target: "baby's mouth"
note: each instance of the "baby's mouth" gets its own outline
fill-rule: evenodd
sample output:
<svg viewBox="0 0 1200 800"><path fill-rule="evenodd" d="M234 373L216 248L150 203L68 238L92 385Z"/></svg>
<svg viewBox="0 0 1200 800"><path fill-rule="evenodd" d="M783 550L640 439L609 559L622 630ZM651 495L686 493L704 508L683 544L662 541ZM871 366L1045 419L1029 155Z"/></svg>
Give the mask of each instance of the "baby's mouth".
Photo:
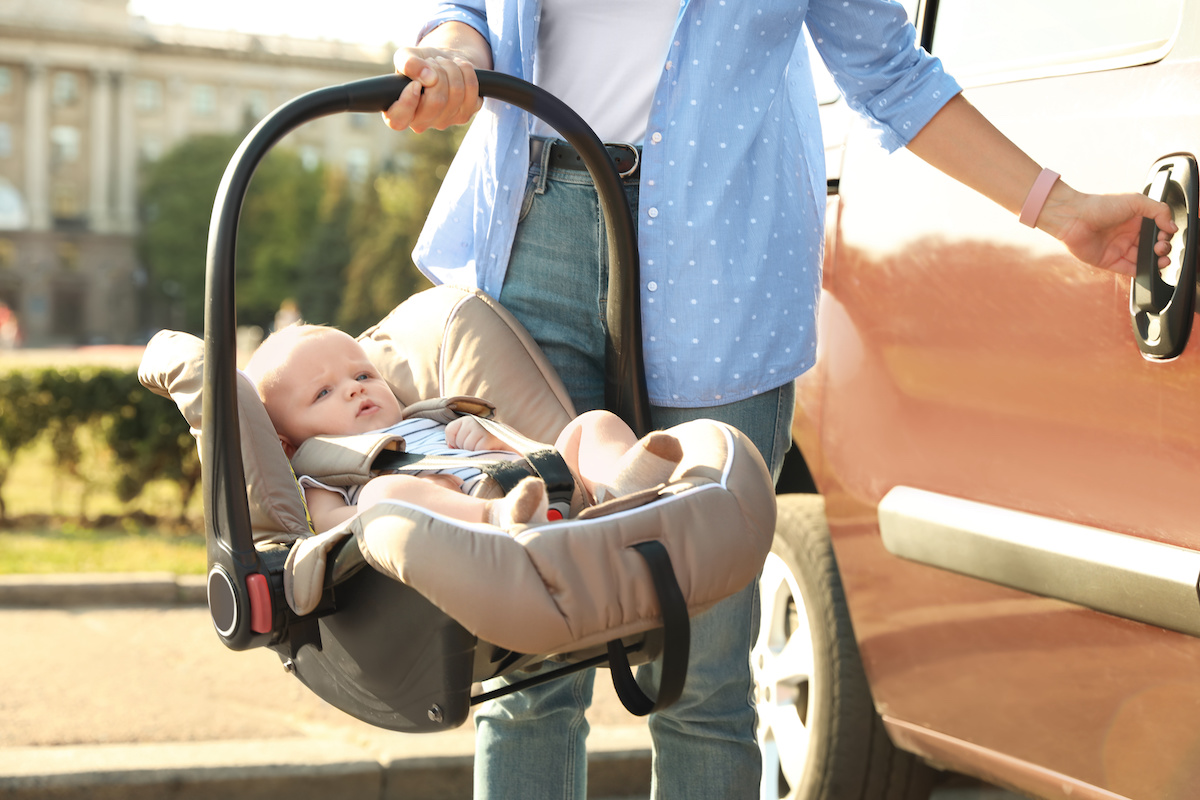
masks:
<svg viewBox="0 0 1200 800"><path fill-rule="evenodd" d="M369 400L367 401L363 401L357 414L360 417L372 413L380 407L377 404Z"/></svg>

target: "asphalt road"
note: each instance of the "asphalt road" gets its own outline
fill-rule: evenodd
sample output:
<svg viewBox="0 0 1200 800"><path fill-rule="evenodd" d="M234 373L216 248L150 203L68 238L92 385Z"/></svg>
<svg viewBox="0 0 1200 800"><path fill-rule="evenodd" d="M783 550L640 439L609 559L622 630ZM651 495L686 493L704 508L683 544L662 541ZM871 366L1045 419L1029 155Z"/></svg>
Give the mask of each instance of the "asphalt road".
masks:
<svg viewBox="0 0 1200 800"><path fill-rule="evenodd" d="M213 633L209 613L205 607L115 608L20 609L0 608L5 657L0 658L0 718L0 747L294 738L302 735L375 741L394 747L465 747L468 753L473 734L469 722L456 731L417 735L383 731L359 721L324 703L284 670L272 651L230 652ZM633 741L646 727L621 707L603 673L596 680L597 699L590 718L593 725L619 729Z"/></svg>
<svg viewBox="0 0 1200 800"><path fill-rule="evenodd" d="M187 765L178 774L188 774L207 759L225 763L253 750L290 752L307 764L339 745L384 764L444 759L436 770L448 775L445 759L456 759L469 787L469 761L474 745L470 721L455 731L421 735L385 731L359 721L324 703L285 671L273 651L238 652L227 650L214 635L205 606L0 608L0 633L5 638L0 670L0 772L24 769L32 753L40 753L60 781L79 782L55 762L56 755L107 762L126 758L136 773L139 764L178 757ZM643 796L648 785L648 734L643 721L628 714L615 697L605 671L599 671L590 719L593 743L616 758L602 794L614 800L619 786L635 790L631 796ZM968 782L958 782L936 791L933 800L1020 800L1016 795ZM8 776L13 786L35 786L26 794L9 786L13 797L42 797L36 776L26 781ZM79 795L57 788L62 797L89 796L90 789L77 787ZM428 796L452 796L432 785ZM177 755L186 745L194 745L192 755Z"/></svg>

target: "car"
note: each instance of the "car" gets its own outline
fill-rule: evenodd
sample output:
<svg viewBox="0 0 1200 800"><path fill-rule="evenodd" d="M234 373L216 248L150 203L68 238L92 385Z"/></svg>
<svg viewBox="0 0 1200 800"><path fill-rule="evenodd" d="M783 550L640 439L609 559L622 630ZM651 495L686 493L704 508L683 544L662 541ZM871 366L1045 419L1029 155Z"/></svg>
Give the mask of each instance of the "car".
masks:
<svg viewBox="0 0 1200 800"><path fill-rule="evenodd" d="M970 102L1035 159L1081 190L1148 192L1170 203L1179 226L1168 271L1145 259L1135 279L1081 265L1060 243L906 153L889 154L834 94L823 107L829 182L827 232L816 366L798 380L793 445L781 484L776 542L761 578L762 624L751 658L756 673L766 796L804 800L926 799L943 774L960 774L1037 798L1195 798L1200 777L1200 341L1189 341L1196 295L1197 155L1200 151L1200 0L1008 0L911 0L906 4L924 46L960 81Z"/></svg>

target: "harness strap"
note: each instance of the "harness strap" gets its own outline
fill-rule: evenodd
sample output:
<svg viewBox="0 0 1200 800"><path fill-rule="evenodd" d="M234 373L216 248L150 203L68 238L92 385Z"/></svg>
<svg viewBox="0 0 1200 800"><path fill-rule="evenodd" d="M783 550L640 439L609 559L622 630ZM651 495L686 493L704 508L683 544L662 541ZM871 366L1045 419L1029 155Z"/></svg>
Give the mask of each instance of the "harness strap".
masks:
<svg viewBox="0 0 1200 800"><path fill-rule="evenodd" d="M659 602L663 625L662 663L660 683L657 700L652 700L642 691L632 673L624 645L619 639L608 642L609 661L614 687L619 698L628 711L636 716L645 716L652 712L668 707L680 697L685 684L690 648L690 623L686 602L678 583L666 548L660 541L650 540L632 546L647 563Z"/></svg>
<svg viewBox="0 0 1200 800"><path fill-rule="evenodd" d="M575 485L574 477L562 456L553 448L524 436L509 427L483 417L474 418L490 433L513 448L524 460L492 458L471 458L459 456L432 456L387 450L382 451L372 463L373 470L403 473L415 473L433 469L460 469L466 467L476 468L493 479L505 495L522 480L532 474L542 479L546 486L549 504L563 519L568 516Z"/></svg>
<svg viewBox="0 0 1200 800"><path fill-rule="evenodd" d="M432 470L453 470L468 467L476 468L496 481L503 493L507 494L521 480L531 474L532 467L520 460L481 458L470 458L461 456L427 455L397 451L383 450L372 463L372 469L376 471L411 474Z"/></svg>
<svg viewBox="0 0 1200 800"><path fill-rule="evenodd" d="M560 511L565 519L569 510L575 484L574 477L564 459L554 448L528 438L509 427L489 418L477 418L479 423L488 431L522 454L529 463L533 471L545 482L551 506L561 505Z"/></svg>

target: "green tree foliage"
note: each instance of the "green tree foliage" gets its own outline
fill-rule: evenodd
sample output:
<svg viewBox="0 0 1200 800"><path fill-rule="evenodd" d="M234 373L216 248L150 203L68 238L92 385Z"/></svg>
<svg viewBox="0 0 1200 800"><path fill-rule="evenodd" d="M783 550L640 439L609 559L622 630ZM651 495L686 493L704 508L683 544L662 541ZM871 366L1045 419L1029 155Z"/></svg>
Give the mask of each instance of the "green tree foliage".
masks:
<svg viewBox="0 0 1200 800"><path fill-rule="evenodd" d="M354 182L338 169L306 170L297 155L282 144L273 149L259 166L249 188L239 222L237 252L237 307L239 324L255 324L268 331L283 300L294 300L306 321L335 324L354 334L374 323L405 298L430 284L412 264L411 251L464 130L403 134L401 156L370 180ZM214 198L222 174L241 140L239 136L210 135L188 139L148 169L142 192L144 225L138 247L162 302L173 313L160 316L158 324L199 334L203 327L205 254Z"/></svg>
<svg viewBox="0 0 1200 800"><path fill-rule="evenodd" d="M318 324L336 324L348 264L353 254L352 221L358 212L355 202L354 186L344 174L331 170L318 212L318 222L308 246L300 258L301 279L295 287L292 295L307 322Z"/></svg>
<svg viewBox="0 0 1200 800"><path fill-rule="evenodd" d="M294 150L276 147L260 164L250 185L239 223L236 286L238 317L240 323L268 327L282 300L288 297L309 278L302 270L304 255L310 248L325 188L324 169L306 170Z"/></svg>
<svg viewBox="0 0 1200 800"><path fill-rule="evenodd" d="M356 333L377 322L401 301L430 284L412 262L411 253L437 191L461 140L462 128L445 132L429 131L419 135L405 134L405 158L391 171L378 175L362 192L357 201L351 227L355 248L346 270L346 279L337 324L345 330Z"/></svg>
<svg viewBox="0 0 1200 800"><path fill-rule="evenodd" d="M199 334L203 325L205 262L209 226L216 192L225 169L242 139L237 135L207 135L190 138L148 167L142 189L142 228L138 251L152 278L154 289L173 310L167 321L172 326ZM239 223L237 250L237 299L240 322L268 325L280 301L299 280L301 259L316 224L324 183L323 170L306 171L297 155L285 147L276 147L260 162L247 192Z"/></svg>

